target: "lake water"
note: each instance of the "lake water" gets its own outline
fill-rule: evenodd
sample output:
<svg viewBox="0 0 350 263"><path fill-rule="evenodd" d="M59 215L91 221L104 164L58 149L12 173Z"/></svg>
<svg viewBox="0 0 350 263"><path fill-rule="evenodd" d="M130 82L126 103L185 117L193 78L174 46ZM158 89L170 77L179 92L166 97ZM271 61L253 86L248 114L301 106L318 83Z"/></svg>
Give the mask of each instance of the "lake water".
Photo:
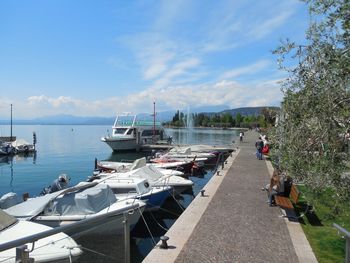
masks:
<svg viewBox="0 0 350 263"><path fill-rule="evenodd" d="M21 156L7 157L0 157L0 196L11 191L20 194L28 192L30 196L38 195L43 188L47 186L62 173L68 174L71 178L70 184L74 185L81 181L85 181L87 177L91 175L94 168L94 160L133 160L148 155L144 153L115 153L104 143L100 141L101 137L107 134L107 130L110 130L111 126L77 125L19 125L13 127L13 135L32 143L32 133L36 132L37 138L36 155L25 157ZM209 180L213 173L213 167L208 166L205 173L200 176L189 178L195 182L191 192L181 195L175 200L168 200L160 212L145 214L145 219L151 230L154 239L157 243L160 236L174 223L177 218ZM228 145L237 138L237 132L230 130L195 129L166 129L167 134L173 137L174 143L222 145ZM77 240L87 248L79 262L123 262L123 241L120 237L115 239L101 242L85 240ZM153 241L143 222L138 223L131 235L131 262L140 262L154 246ZM0 126L0 136L8 136L10 132L10 126ZM105 258L95 253L90 250L105 254Z"/></svg>

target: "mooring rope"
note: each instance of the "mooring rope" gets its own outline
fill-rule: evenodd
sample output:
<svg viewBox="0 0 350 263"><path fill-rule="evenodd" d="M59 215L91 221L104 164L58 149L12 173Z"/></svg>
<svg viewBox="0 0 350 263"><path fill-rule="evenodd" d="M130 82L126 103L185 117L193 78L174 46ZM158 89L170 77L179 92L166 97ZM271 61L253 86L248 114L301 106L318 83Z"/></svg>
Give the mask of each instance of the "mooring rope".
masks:
<svg viewBox="0 0 350 263"><path fill-rule="evenodd" d="M107 255L92 249L90 249L86 247L80 246L81 248L82 249L90 252L103 257L111 259L116 262L118 261L118 259Z"/></svg>
<svg viewBox="0 0 350 263"><path fill-rule="evenodd" d="M154 216L153 213L150 212L151 215L153 219L157 224L159 227L166 231L170 230L166 228L161 225Z"/></svg>
<svg viewBox="0 0 350 263"><path fill-rule="evenodd" d="M156 244L155 240L154 238L146 221L141 210L140 209L139 207L138 209L140 214L143 220L150 235L154 244L155 246Z"/></svg>

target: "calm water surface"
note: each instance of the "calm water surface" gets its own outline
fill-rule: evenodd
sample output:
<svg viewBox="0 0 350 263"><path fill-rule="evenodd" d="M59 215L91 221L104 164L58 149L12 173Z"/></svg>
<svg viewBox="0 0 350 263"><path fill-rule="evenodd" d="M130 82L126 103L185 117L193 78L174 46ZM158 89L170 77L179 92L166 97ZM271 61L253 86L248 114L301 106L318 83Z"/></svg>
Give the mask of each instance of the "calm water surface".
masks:
<svg viewBox="0 0 350 263"><path fill-rule="evenodd" d="M11 191L20 194L27 192L32 196L38 195L43 188L48 185L62 173L68 174L71 178L70 184L74 185L85 180L92 172L94 168L94 159L103 160L133 160L147 155L144 153L115 153L104 143L100 141L101 137L107 134L107 130L110 130L111 126L77 125L19 125L13 127L13 135L32 143L32 133L37 132L37 154L33 156L0 157L0 196ZM194 183L193 189L189 190L187 194L180 195L176 200L170 199L166 202L161 211L154 213L146 213L145 218L156 243L177 218L193 199L196 194L201 190L213 174L213 167L208 166L204 174L190 178ZM196 144L224 145L236 140L237 135L235 131L229 130L189 129L166 129L167 133L172 136L175 143ZM106 254L105 258L91 251L85 251L79 262L123 262L124 255L123 240L120 236L109 240L103 242L98 242L85 239L76 241L91 250ZM132 233L131 262L140 262L154 246L153 241L148 231L146 231L144 222L139 222ZM0 136L6 136L10 135L10 126L0 126Z"/></svg>

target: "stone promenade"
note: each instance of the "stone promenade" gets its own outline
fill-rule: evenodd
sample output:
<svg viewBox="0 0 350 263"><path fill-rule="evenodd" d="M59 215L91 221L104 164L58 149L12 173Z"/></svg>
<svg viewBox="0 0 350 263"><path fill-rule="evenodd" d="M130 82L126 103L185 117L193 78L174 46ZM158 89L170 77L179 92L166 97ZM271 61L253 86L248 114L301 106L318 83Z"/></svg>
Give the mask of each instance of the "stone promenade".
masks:
<svg viewBox="0 0 350 263"><path fill-rule="evenodd" d="M260 188L268 183L271 173L265 161L256 159L254 145L258 135L255 131L245 133L244 142L236 144L239 149L235 155L229 158L226 166L221 172L221 176L216 175L210 180L205 188L205 197L198 195L166 235L170 238L168 242L169 249L165 250L157 247L147 256L144 262L274 262L302 262L301 258L297 253L293 244L287 220L280 217L282 210L278 207L269 207L266 202L267 194ZM296 232L303 237L301 252L305 251L312 254L310 262L316 262L308 243L298 224Z"/></svg>

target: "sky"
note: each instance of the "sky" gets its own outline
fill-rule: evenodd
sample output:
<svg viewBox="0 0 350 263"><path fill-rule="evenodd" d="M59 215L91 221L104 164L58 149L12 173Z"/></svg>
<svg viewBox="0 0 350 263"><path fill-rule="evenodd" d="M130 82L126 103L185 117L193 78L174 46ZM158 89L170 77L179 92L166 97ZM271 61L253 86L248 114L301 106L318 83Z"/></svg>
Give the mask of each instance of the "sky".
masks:
<svg viewBox="0 0 350 263"><path fill-rule="evenodd" d="M277 57L271 53L286 38L299 42L303 42L308 24L308 14L306 4L296 0L139 0L98 0L1 0L0 5L0 119L9 118L12 103L14 119L28 119L45 116L64 114L79 116L93 116L110 117L123 112L152 112L155 101L157 111L162 111L209 106L225 105L229 108L260 106L279 106L283 98L280 81L286 77L286 73L278 69Z"/></svg>

